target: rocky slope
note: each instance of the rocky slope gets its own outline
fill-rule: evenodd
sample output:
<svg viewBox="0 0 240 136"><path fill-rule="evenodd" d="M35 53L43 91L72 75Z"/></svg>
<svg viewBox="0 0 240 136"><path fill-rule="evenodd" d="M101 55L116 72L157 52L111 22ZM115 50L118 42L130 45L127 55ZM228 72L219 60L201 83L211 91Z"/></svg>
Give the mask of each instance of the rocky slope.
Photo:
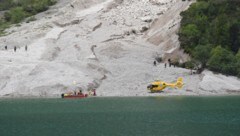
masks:
<svg viewBox="0 0 240 136"><path fill-rule="evenodd" d="M97 88L97 94L100 96L144 96L167 95L195 95L228 94L238 94L240 91L240 80L234 77L228 77L221 75L216 75L208 71L200 75L190 75L190 71L186 69L170 67L164 69L164 63L160 63L156 66L153 66L153 62L156 57L163 57L164 59L175 58L181 61L188 59L188 56L179 51L179 45L177 33L181 19L180 12L187 9L192 2L179 0L67 0L59 0L58 4L54 6L49 10L36 16L37 21L26 23L22 23L20 27L13 27L6 31L10 34L0 38L0 97L40 97L59 97L59 94L81 88L86 91L90 88ZM169 82L177 79L179 77L183 77L185 84L183 90L167 89L162 93L150 94L146 88L149 83L157 79L161 79ZM17 46L17 52L13 51L13 46ZM8 50L3 49L7 44ZM29 48L25 52L25 46Z"/></svg>

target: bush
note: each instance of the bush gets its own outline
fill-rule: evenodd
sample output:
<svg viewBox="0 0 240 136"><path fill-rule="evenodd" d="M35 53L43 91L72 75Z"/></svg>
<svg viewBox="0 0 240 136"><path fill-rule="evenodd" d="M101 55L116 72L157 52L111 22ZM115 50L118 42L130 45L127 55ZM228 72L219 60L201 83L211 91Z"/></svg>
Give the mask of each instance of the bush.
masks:
<svg viewBox="0 0 240 136"><path fill-rule="evenodd" d="M18 7L11 9L9 12L10 22L13 23L19 23L29 15L24 11L22 7Z"/></svg>

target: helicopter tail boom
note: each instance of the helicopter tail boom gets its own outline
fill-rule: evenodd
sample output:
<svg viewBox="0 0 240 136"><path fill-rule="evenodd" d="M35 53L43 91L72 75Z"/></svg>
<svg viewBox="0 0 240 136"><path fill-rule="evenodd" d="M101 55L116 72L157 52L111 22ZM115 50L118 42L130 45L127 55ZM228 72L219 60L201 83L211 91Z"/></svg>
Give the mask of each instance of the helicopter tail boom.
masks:
<svg viewBox="0 0 240 136"><path fill-rule="evenodd" d="M177 88L181 89L183 85L183 78L181 77L179 77L175 85Z"/></svg>

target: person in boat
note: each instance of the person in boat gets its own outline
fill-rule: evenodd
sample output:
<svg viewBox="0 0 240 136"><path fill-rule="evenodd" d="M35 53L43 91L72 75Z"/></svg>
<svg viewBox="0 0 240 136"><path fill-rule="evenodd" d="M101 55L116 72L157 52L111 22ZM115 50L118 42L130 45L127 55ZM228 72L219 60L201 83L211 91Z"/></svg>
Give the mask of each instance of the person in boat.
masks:
<svg viewBox="0 0 240 136"><path fill-rule="evenodd" d="M78 93L78 95L83 95L81 88Z"/></svg>
<svg viewBox="0 0 240 136"><path fill-rule="evenodd" d="M96 96L96 89L93 89L93 96Z"/></svg>

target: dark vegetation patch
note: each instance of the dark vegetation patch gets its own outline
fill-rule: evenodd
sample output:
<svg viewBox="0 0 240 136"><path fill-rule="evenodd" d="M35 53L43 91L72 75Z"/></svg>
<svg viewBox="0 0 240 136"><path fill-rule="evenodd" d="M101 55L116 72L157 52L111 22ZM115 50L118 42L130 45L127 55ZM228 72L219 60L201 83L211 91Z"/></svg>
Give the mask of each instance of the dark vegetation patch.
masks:
<svg viewBox="0 0 240 136"><path fill-rule="evenodd" d="M179 33L179 39L181 43L181 48L183 48L186 52L192 56L192 60L184 64L192 68L196 68L201 71L206 68L207 68L215 72L222 73L228 75L232 75L240 77L240 19L240 0L198 0L196 3L192 4L188 10L181 13L181 15L183 18L181 22L181 27Z"/></svg>
<svg viewBox="0 0 240 136"><path fill-rule="evenodd" d="M31 21L37 20L32 16L40 12L42 12L48 10L49 6L50 6L56 3L56 0L0 0L0 12L3 14L1 18L0 19L0 35L3 35L6 28L10 27L10 25L19 23L23 21L25 19L29 17L31 17L25 21L27 22L27 23ZM2 12L3 11L5 12Z"/></svg>

